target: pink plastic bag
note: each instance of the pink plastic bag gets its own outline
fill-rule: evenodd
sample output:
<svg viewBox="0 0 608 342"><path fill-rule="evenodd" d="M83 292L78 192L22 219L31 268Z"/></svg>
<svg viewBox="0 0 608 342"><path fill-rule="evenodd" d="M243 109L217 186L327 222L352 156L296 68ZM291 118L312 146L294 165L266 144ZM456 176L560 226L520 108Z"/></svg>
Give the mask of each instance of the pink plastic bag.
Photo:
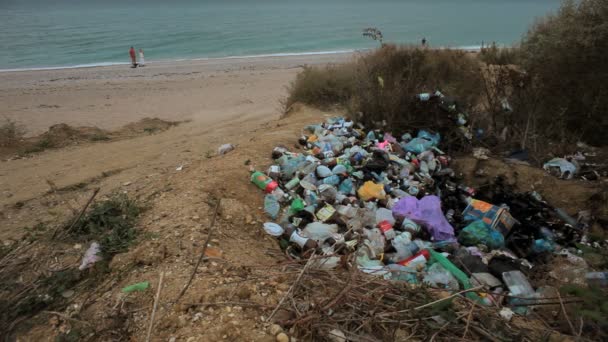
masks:
<svg viewBox="0 0 608 342"><path fill-rule="evenodd" d="M393 213L396 218L408 218L417 223L424 226L428 230L432 236L434 241L445 241L455 240L454 230L445 217L441 209L441 203L439 197L435 196L426 196L419 200L413 196L407 196L399 200L392 209Z"/></svg>

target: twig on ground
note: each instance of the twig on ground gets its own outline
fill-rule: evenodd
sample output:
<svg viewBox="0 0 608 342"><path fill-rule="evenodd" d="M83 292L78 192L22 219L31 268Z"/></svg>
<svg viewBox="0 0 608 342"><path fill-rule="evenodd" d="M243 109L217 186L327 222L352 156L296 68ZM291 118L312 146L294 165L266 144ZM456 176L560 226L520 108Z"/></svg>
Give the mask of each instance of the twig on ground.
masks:
<svg viewBox="0 0 608 342"><path fill-rule="evenodd" d="M73 318L66 315L62 313L54 311L43 311L41 312L53 315L56 315L64 319L76 322L90 326L92 326L92 324L88 322Z"/></svg>
<svg viewBox="0 0 608 342"><path fill-rule="evenodd" d="M466 325L465 330L462 337L463 341L465 339L468 332L470 323L474 309L475 309L476 305L477 304L473 303L470 310L466 320Z"/></svg>
<svg viewBox="0 0 608 342"><path fill-rule="evenodd" d="M207 302L205 303L188 303L185 305L194 306L204 306L202 307L211 306L230 306L255 307L269 308L274 306L250 302Z"/></svg>
<svg viewBox="0 0 608 342"><path fill-rule="evenodd" d="M72 230L76 224L82 217L94 199L97 195L99 193L100 189L98 186L97 188L95 188L93 193L82 209L77 217L76 217L67 230L68 233L72 231ZM54 239L58 231L59 227L60 226L58 226L53 233L51 239Z"/></svg>
<svg viewBox="0 0 608 342"><path fill-rule="evenodd" d="M472 292L480 289L484 287L483 286L480 286L476 287L461 291L453 294L447 297L428 303L417 307L413 309L415 310L419 310L426 307L432 306L443 301L448 300L455 297L468 292Z"/></svg>
<svg viewBox="0 0 608 342"><path fill-rule="evenodd" d="M312 263L311 261L314 259L315 253L313 253L308 261L296 279L287 292L281 299L280 301L267 319L268 320L265 321L270 322L272 318L286 299L286 298L290 296L294 289L301 279L303 275L307 269Z"/></svg>
<svg viewBox="0 0 608 342"><path fill-rule="evenodd" d="M560 305L563 313L568 323L571 330L573 336L576 336L577 334L577 333L567 313L563 302L561 296L561 295L558 290L557 293L557 295L559 299Z"/></svg>
<svg viewBox="0 0 608 342"><path fill-rule="evenodd" d="M211 238L217 215L221 201L221 199L219 199L216 204L213 217L210 225L208 231L207 238L205 242L198 260L195 266L187 283L182 290L174 302L177 303L185 293L191 284L199 266L204 258L206 250Z"/></svg>
<svg viewBox="0 0 608 342"><path fill-rule="evenodd" d="M157 292L154 300L153 309L151 314L150 321L146 337L146 342L149 342L150 340L151 335L154 322L154 320L157 308L160 295L162 288L164 276L164 272L162 270L159 277L159 282Z"/></svg>

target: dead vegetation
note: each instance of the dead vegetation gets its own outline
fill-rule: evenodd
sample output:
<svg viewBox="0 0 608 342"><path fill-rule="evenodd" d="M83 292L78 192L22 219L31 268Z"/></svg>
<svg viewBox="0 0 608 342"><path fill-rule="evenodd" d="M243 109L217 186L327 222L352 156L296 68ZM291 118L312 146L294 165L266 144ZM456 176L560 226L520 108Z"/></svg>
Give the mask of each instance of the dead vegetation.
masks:
<svg viewBox="0 0 608 342"><path fill-rule="evenodd" d="M115 254L126 250L137 236L135 221L141 209L139 205L125 195L117 194L93 204L89 211L70 220L64 225L55 229L43 226L34 227L25 238L6 247L0 260L0 313L0 330L8 337L15 328L22 327L21 323L45 311L64 311L69 303L75 288L94 288L96 283L108 272L107 265ZM80 271L77 266L81 257L81 252L69 253L70 247L77 243L86 248L93 240L99 242L103 259L93 271ZM78 321L76 312L71 314L73 320ZM85 328L91 326L84 323Z"/></svg>
<svg viewBox="0 0 608 342"><path fill-rule="evenodd" d="M45 133L32 137L27 137L25 128L12 120L6 119L5 123L0 126L0 156L25 156L42 152L49 149L63 148L63 147L88 143L100 142L131 138L142 135L159 133L179 124L180 122L167 121L156 118L145 118L143 119L126 125L120 129L113 131L109 131L94 127L74 127L67 124L58 124L51 126Z"/></svg>
<svg viewBox="0 0 608 342"><path fill-rule="evenodd" d="M532 157L539 160L550 155L562 155L576 152L576 142L583 141L599 147L608 143L604 133L608 130L608 88L604 85L608 70L603 60L608 53L608 32L604 24L608 11L608 2L600 0L585 0L578 2L568 0L556 14L545 17L532 26L519 47L500 48L493 44L476 55L454 50L438 50L386 44L373 52L361 55L351 63L325 68L305 68L288 90L287 108L298 102L325 108L329 105L337 105L346 109L350 116L367 126L395 130L441 127L435 114L416 99L414 95L439 90L445 95L457 99L463 111L469 115L476 129L482 129L482 144L506 151L529 149Z"/></svg>

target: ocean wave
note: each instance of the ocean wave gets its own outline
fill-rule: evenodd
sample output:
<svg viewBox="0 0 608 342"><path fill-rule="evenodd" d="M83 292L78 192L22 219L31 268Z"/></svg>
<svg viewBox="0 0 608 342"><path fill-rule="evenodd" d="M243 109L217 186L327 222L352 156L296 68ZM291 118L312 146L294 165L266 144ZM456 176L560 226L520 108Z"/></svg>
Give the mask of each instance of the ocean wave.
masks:
<svg viewBox="0 0 608 342"><path fill-rule="evenodd" d="M155 60L152 61L147 59L147 64L153 62L166 64L167 63L176 62L199 61L211 60L234 59L266 58L271 57L307 56L339 54L352 53L360 51L365 51L365 49L353 49L349 50L342 50L322 51L304 52L282 53L277 53L253 55L214 57L186 58ZM39 71L68 69L99 67L121 65L131 65L127 62L100 62L98 63L83 64L63 66L35 67L22 68L0 69L1 72Z"/></svg>
<svg viewBox="0 0 608 342"><path fill-rule="evenodd" d="M164 64L174 62L203 61L212 60L235 59L246 59L259 58L282 57L309 56L321 55L344 54L369 51L373 49L348 49L344 50L315 51L305 52L297 52L275 53L252 55L216 57L183 58L147 61L147 65L152 62ZM40 71L57 70L67 69L88 68L124 65L131 65L127 62L98 62L100 63L79 64L75 65L61 66L37 67L4 69L0 69L0 73L5 72ZM441 48L449 48L470 51L479 51L482 47L479 45L467 45L469 46L447 47L438 47Z"/></svg>

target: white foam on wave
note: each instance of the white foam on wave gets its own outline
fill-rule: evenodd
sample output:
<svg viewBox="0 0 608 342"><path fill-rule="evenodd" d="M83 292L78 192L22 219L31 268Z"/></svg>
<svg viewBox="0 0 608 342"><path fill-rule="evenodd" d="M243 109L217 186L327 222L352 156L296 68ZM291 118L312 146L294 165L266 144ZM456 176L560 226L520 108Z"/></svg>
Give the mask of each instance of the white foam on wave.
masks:
<svg viewBox="0 0 608 342"><path fill-rule="evenodd" d="M272 57L306 56L340 54L351 53L359 51L366 51L364 50L356 50L351 50L318 51L310 52L279 53L269 54L251 55L235 56L217 57L183 58L162 60L158 60L155 62L164 63L176 62L199 61L211 60L234 59L265 58ZM88 68L109 66L122 65L130 65L130 63L124 62L100 62L98 63L82 64L67 66L34 67L24 68L0 69L1 72L39 71L84 68ZM147 60L147 64L150 64L151 60Z"/></svg>
<svg viewBox="0 0 608 342"><path fill-rule="evenodd" d="M373 49L349 49L347 50L313 51L309 52L297 52L277 53L252 55L217 57L183 58L155 61L163 64L173 62L201 61L229 59L245 59L258 58L281 57L308 56L322 55L343 54L368 51ZM67 66L34 67L26 68L0 69L0 73L3 72L41 71L69 69L100 67L122 65L131 65L127 62L100 62L98 63L82 64ZM471 45L469 46L463 46L453 47L452 49L468 51L481 51L481 45ZM451 47L439 47L439 49L448 49ZM152 61L148 60L148 64Z"/></svg>
<svg viewBox="0 0 608 342"><path fill-rule="evenodd" d="M89 68L109 66L120 65L130 65L130 63L122 62L99 62L101 63L81 64L69 66L62 66L40 67L23 68L5 69L0 69L0 72L11 72L32 71L36 71L57 70L68 69L85 68Z"/></svg>

